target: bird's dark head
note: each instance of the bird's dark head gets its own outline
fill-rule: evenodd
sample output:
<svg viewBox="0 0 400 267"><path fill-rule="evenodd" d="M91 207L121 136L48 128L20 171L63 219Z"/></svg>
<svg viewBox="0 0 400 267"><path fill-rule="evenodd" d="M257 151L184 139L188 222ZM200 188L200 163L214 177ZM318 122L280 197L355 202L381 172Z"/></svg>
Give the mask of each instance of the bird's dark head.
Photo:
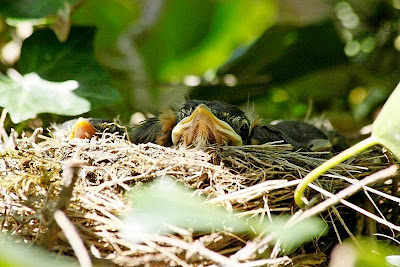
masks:
<svg viewBox="0 0 400 267"><path fill-rule="evenodd" d="M230 145L241 145L247 142L249 136L250 122L242 110L235 106L226 103L215 101L206 101L192 100L187 102L178 112L176 116L177 124L172 131L172 140L175 145L183 145L187 147L203 147L209 144Z"/></svg>

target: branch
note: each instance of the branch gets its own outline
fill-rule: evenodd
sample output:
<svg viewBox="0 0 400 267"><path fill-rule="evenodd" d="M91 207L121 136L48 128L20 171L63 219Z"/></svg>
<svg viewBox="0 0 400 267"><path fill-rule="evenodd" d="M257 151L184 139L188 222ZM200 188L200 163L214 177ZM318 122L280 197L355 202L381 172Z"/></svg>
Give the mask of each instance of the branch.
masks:
<svg viewBox="0 0 400 267"><path fill-rule="evenodd" d="M52 247L57 238L57 234L59 230L57 223L54 219L55 212L60 211L65 212L70 204L70 199L71 199L74 186L77 179L80 168L86 163L79 160L74 159L66 160L65 168L62 176L63 182L64 182L60 193L58 202L54 210L50 215L50 220L48 225L48 229L44 237L40 243L42 245L49 249Z"/></svg>

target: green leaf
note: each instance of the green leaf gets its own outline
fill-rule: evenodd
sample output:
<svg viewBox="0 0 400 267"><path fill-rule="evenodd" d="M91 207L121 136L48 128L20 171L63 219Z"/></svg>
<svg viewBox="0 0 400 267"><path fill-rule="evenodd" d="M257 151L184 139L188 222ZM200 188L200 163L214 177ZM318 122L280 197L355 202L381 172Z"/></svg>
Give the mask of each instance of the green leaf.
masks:
<svg viewBox="0 0 400 267"><path fill-rule="evenodd" d="M383 107L381 111L376 119L373 124L372 136L378 139L380 143L386 147L400 160L400 116L397 115L400 114L400 83L399 83L386 102Z"/></svg>
<svg viewBox="0 0 400 267"><path fill-rule="evenodd" d="M188 90L186 86L171 87L170 83L180 83L187 74L202 75L211 68L216 68L228 59L233 51L239 46L246 45L257 37L264 29L275 21L277 13L276 1L272 0L253 1L233 0L229 1L221 0L190 0L156 1L147 1L140 10L140 17L136 23L132 23L120 36L120 42L114 51L102 49L101 44L108 39L113 39L113 35L107 34L105 30L100 30L97 37L96 50L102 63L110 69L118 71L117 78L121 83L123 98L132 107L158 112L159 108L175 104L177 98L181 97Z"/></svg>
<svg viewBox="0 0 400 267"><path fill-rule="evenodd" d="M268 29L250 46L246 49L238 52L224 65L217 72L217 77L224 81L224 76L229 74L234 75L237 81L237 85L233 87L222 83L215 85L204 85L193 88L191 94L191 98L220 100L238 103L248 101L249 96L253 97L266 94L269 88L274 85L279 85L287 83L307 74L324 69L335 67L347 62L347 59L343 51L343 45L332 21L328 21L302 27L285 25L277 25Z"/></svg>
<svg viewBox="0 0 400 267"><path fill-rule="evenodd" d="M91 109L95 109L115 103L121 100L117 91L109 75L97 62L93 50L93 39L95 31L94 28L80 27L72 27L68 40L64 43L60 43L53 32L51 30L45 29L36 31L23 43L20 60L17 67L22 74L36 72L40 77L49 81L60 82L70 80L74 80L78 82L79 86L75 93L79 96L89 100L91 104Z"/></svg>
<svg viewBox="0 0 400 267"><path fill-rule="evenodd" d="M288 219L287 217L273 217L272 223L265 220L260 221L258 218L237 218L231 213L220 207L215 207L204 204L205 198L201 196L194 195L192 191L184 189L181 185L168 178L159 179L148 188L136 190L131 194L132 204L136 210L125 219L125 224L124 231L127 238L136 242L141 241L144 234L159 233L167 233L170 231L165 227L165 223L184 228L189 228L195 231L206 232L228 229L233 232L255 232L259 233L266 229L270 232L275 234L275 240L280 239L284 245L289 250L323 233L325 225L321 220L314 218L300 222L290 227L286 226Z"/></svg>
<svg viewBox="0 0 400 267"><path fill-rule="evenodd" d="M11 118L14 123L18 123L25 120L36 117L37 114L47 112L62 115L76 115L90 111L90 104L87 100L75 95L73 91L79 86L79 82L72 80L61 82L51 82L41 79L37 74L33 73L28 74L17 80L13 80L0 73L0 102L0 106L7 108Z"/></svg>
<svg viewBox="0 0 400 267"><path fill-rule="evenodd" d="M276 234L276 240L279 239L286 248L287 251L291 251L292 249L296 248L302 244L312 240L314 238L324 236L327 232L327 226L322 220L312 217L300 222L290 226L290 227L285 226L289 218L283 215L282 217L274 217L273 222L269 231Z"/></svg>
<svg viewBox="0 0 400 267"><path fill-rule="evenodd" d="M57 11L64 8L66 4L73 5L81 0L0 0L0 13L5 17L33 18L40 18L45 17L49 15L53 15L57 13Z"/></svg>
<svg viewBox="0 0 400 267"><path fill-rule="evenodd" d="M136 210L125 220L126 224L126 234L128 238L137 241L141 239L143 233L168 232L164 225L166 223L180 227L187 228L191 228L197 231L209 231L212 229L217 229L221 230L225 227L231 228L235 232L245 232L249 227L245 219L236 219L224 209L203 205L205 198L196 195L192 197L191 192L185 189L180 184L174 183L172 179L165 178L156 180L150 187L143 190L135 190L131 195L132 202L133 206Z"/></svg>
<svg viewBox="0 0 400 267"><path fill-rule="evenodd" d="M254 97L251 101L254 105L255 110L260 118L277 119L296 119L303 120L305 115L309 109L308 102L312 99L316 109L321 107L325 110L336 110L347 106L348 86L352 78L349 74L349 68L343 65L332 67L332 68L314 71L293 79L281 85L272 86L264 89L266 95L262 96L260 90L260 96ZM287 100L278 102L275 96L278 93L283 93L287 95Z"/></svg>
<svg viewBox="0 0 400 267"><path fill-rule="evenodd" d="M96 40L96 45L101 48L103 47L108 48L113 46L121 32L127 28L138 16L137 4L135 1L127 0L87 0L75 11L71 19L75 25L96 26L98 29Z"/></svg>
<svg viewBox="0 0 400 267"><path fill-rule="evenodd" d="M275 21L277 9L274 1L250 1L234 0L230 1L218 0L178 0L165 2L160 19L153 28L137 38L138 47L144 58L147 66L148 74L155 79L168 82L179 79L188 74L202 75L207 69L216 68L228 59L234 49L241 45L246 45L257 37L264 29Z"/></svg>
<svg viewBox="0 0 400 267"><path fill-rule="evenodd" d="M51 254L44 250L23 244L18 244L6 239L6 236L0 236L0 266L7 267L19 266L30 267L35 267L39 266L43 267L60 266L68 266L70 267L75 266L79 266L78 263L70 258L59 256L56 257L55 254Z"/></svg>

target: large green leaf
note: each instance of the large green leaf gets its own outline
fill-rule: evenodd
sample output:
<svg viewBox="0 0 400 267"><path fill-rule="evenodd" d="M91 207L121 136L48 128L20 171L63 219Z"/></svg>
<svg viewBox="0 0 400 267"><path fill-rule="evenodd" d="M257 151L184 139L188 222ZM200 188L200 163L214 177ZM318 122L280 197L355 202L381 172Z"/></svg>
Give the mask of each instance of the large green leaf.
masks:
<svg viewBox="0 0 400 267"><path fill-rule="evenodd" d="M56 14L58 10L63 9L67 3L68 4L71 5L76 3L81 0L0 0L0 14L6 17L32 18L41 18L50 15Z"/></svg>
<svg viewBox="0 0 400 267"><path fill-rule="evenodd" d="M71 80L63 82L51 82L41 79L37 74L33 73L28 74L22 77L17 80L13 80L0 73L0 106L7 108L11 118L14 123L18 123L24 120L36 117L40 113L53 113L63 115L76 115L90 111L90 104L86 99L76 96L73 91L80 85L77 81Z"/></svg>
<svg viewBox="0 0 400 267"><path fill-rule="evenodd" d="M108 74L97 62L93 50L93 39L95 31L94 28L80 27L72 27L68 40L64 43L60 43L52 31L47 29L35 31L33 35L24 42L22 47L21 58L18 64L18 70L23 74L35 72L42 78L50 81L61 82L68 80L76 80L79 84L76 94L89 100L91 104L91 109L107 106L113 103L120 101L120 97L111 80Z"/></svg>
<svg viewBox="0 0 400 267"><path fill-rule="evenodd" d="M216 85L206 85L195 87L191 93L191 98L223 100L238 103L248 100L249 97L261 95L265 94L273 85L284 84L304 75L312 72L337 66L347 62L347 59L343 51L343 45L332 21L324 22L302 27L286 25L277 25L268 29L249 47L245 50L237 53L234 57L218 70L217 77L223 78L226 74L231 74L235 76L237 81L237 86L225 85L223 82Z"/></svg>
<svg viewBox="0 0 400 267"><path fill-rule="evenodd" d="M400 83L392 93L389 98L386 102L381 111L379 115L373 123L373 127L372 136L378 139L381 144L385 146L400 160L400 115Z"/></svg>
<svg viewBox="0 0 400 267"><path fill-rule="evenodd" d="M126 225L125 230L127 237L137 242L146 234L156 233L161 231L165 233L169 230L163 225L166 223L180 227L187 228L191 228L197 231L207 232L213 229L221 230L225 227L229 227L235 232L244 232L250 227L244 218L235 219L232 215L221 208L211 207L203 204L204 198L197 195L192 195L192 191L187 190L181 185L176 183L170 178L163 179L159 179L147 188L140 188L136 190L131 194L133 207L136 210L125 219Z"/></svg>
<svg viewBox="0 0 400 267"><path fill-rule="evenodd" d="M148 188L139 190L134 190L132 194L132 204L135 210L125 220L125 226L124 230L127 237L136 242L141 241L145 234L160 233L166 233L171 230L165 227L165 223L185 228L189 228L195 231L206 232L228 229L234 232L255 232L260 233L266 229L275 234L275 240L280 239L289 250L322 234L325 225L321 220L314 218L300 222L290 227L286 227L288 217L274 217L272 223L266 220L260 221L255 218L238 218L234 217L234 213L230 213L220 207L215 207L204 204L205 198L197 195L194 195L192 191L185 189L182 185L178 184L171 179L164 178L157 181Z"/></svg>

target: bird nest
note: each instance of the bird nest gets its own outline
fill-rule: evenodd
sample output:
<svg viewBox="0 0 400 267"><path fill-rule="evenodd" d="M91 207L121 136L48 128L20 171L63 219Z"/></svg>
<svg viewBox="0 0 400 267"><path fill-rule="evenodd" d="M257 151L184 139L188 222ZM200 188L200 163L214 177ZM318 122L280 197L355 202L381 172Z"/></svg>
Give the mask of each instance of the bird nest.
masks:
<svg viewBox="0 0 400 267"><path fill-rule="evenodd" d="M122 217L131 210L126 192L158 177L169 176L206 197L208 204L221 206L236 211L235 216L257 216L271 220L273 215L303 216L294 203L293 196L296 186L304 176L332 155L328 153L293 152L289 145L269 144L258 146L228 147L210 147L204 151L192 150L178 150L153 144L133 144L116 135L105 133L90 140L62 140L40 136L40 143L31 138L15 139L13 148L4 150L0 158L0 174L2 231L30 243L39 244L54 252L61 254L79 257L71 244L71 238L59 221L54 222L55 209L61 209L74 226L94 262L131 266L173 265L182 266L198 265L271 266L291 264L301 266L326 264L331 248L346 238L365 233L378 233L393 236L392 229L399 233L398 198L394 197L398 189L398 178L376 180L372 185L364 186L355 201L340 199L313 213L324 219L330 227L328 234L289 252L285 252L278 244L271 244L267 233L255 234L235 234L227 230L202 233L169 225L174 234L156 234L141 243L135 243L124 238L121 232ZM350 159L329 172L312 185L306 196L312 202L320 202L342 190L357 187L358 181L391 165L391 158L378 149L368 151ZM354 194L357 188L346 195ZM68 181L68 173L73 179Z"/></svg>

